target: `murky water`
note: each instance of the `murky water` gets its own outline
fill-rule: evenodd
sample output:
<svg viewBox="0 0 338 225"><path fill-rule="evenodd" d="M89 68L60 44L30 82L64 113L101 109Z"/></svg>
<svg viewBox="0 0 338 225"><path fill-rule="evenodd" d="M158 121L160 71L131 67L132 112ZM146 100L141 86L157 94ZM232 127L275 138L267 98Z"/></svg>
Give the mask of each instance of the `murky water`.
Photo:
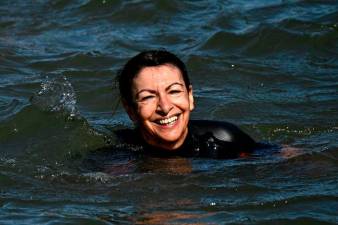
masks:
<svg viewBox="0 0 338 225"><path fill-rule="evenodd" d="M334 0L320 1L235 0L221 1L114 1L106 0L46 1L1 1L0 6L0 224L7 224L338 224L338 163L338 2ZM179 55L187 65L193 85L197 105L192 117L198 119L224 120L235 123L256 139L298 149L298 154L278 156L267 151L256 157L234 160L132 158L122 152L110 158L103 158L106 170L99 172L84 167L82 160L89 151L114 143L113 130L132 125L120 105L112 116L118 98L113 83L116 72L129 58L142 49L165 48Z"/></svg>

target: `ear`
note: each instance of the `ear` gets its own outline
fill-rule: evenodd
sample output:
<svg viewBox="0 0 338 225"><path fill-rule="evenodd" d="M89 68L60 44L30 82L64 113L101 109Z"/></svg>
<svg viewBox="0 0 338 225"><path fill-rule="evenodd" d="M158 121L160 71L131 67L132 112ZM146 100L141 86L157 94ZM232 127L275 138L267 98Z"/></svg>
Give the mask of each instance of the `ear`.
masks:
<svg viewBox="0 0 338 225"><path fill-rule="evenodd" d="M194 102L193 92L192 85L189 85L188 92L189 104L190 110L191 112L194 108L195 107Z"/></svg>
<svg viewBox="0 0 338 225"><path fill-rule="evenodd" d="M124 99L122 99L122 102L123 106L129 117L134 123L135 121L136 123L137 119L134 107L133 107L127 103L128 102Z"/></svg>

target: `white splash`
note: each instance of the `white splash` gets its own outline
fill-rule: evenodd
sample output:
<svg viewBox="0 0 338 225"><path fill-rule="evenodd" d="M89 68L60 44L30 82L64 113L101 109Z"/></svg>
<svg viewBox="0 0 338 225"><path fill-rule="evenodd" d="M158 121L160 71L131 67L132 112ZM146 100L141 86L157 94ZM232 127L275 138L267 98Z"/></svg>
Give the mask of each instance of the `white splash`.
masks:
<svg viewBox="0 0 338 225"><path fill-rule="evenodd" d="M41 89L31 98L31 103L36 106L40 109L44 111L55 112L59 112L66 113L70 118L74 118L78 115L78 111L76 107L76 95L74 90L70 82L69 82L65 76L62 76L52 79L47 78L41 85Z"/></svg>

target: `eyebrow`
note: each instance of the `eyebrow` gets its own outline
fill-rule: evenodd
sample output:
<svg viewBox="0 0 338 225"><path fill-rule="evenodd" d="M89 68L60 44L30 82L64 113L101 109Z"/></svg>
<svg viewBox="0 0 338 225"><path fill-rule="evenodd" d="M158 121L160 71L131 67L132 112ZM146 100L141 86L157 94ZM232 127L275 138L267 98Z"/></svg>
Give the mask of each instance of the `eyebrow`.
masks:
<svg viewBox="0 0 338 225"><path fill-rule="evenodd" d="M136 93L136 98L139 97L140 93L145 92L151 92L149 93L155 94L156 92L155 90L151 89L142 89ZM175 85L179 85L179 86L183 87L185 86L181 83L179 82L175 82L171 84L165 88L166 91L170 89L171 87Z"/></svg>

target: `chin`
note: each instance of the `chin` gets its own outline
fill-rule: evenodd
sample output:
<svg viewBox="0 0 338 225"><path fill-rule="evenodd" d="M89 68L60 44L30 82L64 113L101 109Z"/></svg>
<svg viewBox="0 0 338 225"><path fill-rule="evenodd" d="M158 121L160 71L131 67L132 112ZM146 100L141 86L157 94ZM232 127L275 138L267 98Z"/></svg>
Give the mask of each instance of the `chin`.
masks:
<svg viewBox="0 0 338 225"><path fill-rule="evenodd" d="M142 135L145 141L149 144L153 146L168 150L174 150L178 148L183 144L188 132L187 127L180 116L179 120L175 123L170 126L165 126L158 124L153 124L146 126L144 126L144 131Z"/></svg>
<svg viewBox="0 0 338 225"><path fill-rule="evenodd" d="M174 150L178 148L184 143L185 137L187 132L180 132L180 135L172 135L159 136L155 139L153 140L157 140L159 141L155 144L158 144L159 147L170 150Z"/></svg>

